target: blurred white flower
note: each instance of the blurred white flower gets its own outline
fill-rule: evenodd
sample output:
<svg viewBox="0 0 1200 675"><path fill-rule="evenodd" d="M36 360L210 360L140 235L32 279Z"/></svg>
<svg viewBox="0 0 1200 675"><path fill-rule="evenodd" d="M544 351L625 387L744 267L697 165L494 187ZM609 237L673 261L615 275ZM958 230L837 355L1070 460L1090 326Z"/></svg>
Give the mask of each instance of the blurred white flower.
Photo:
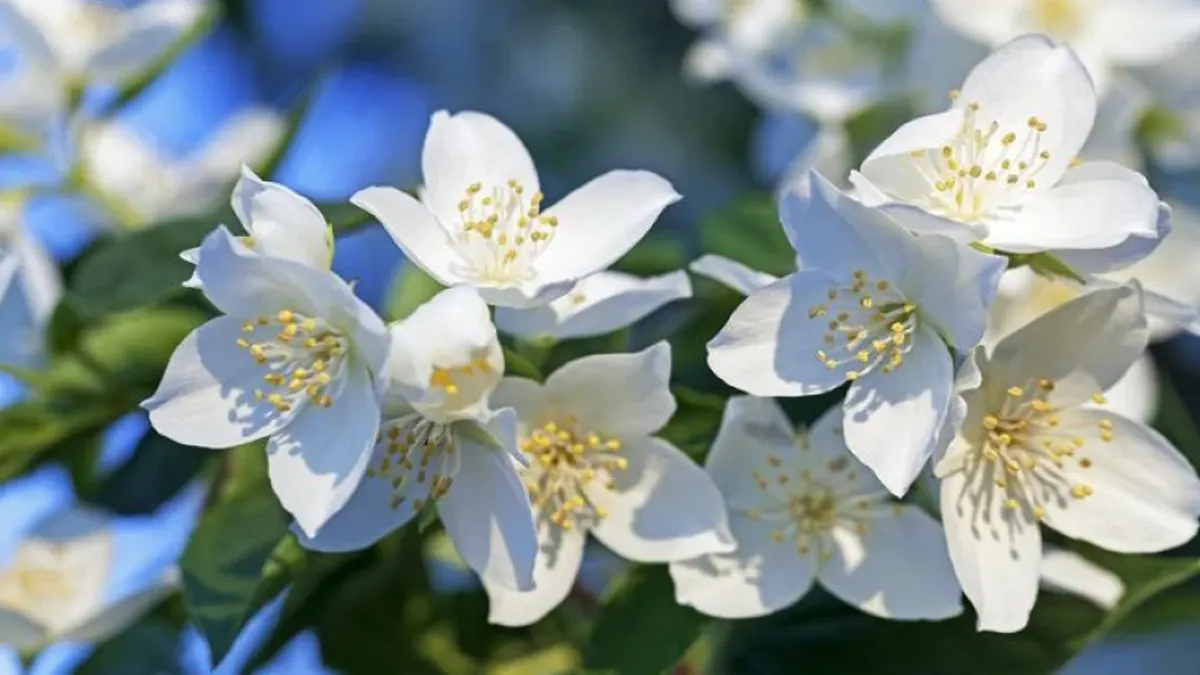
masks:
<svg viewBox="0 0 1200 675"><path fill-rule="evenodd" d="M1072 51L1039 36L1025 36L1003 46L973 69L950 110L910 121L875 149L852 178L866 204L879 207L916 233L937 232L1019 254L1052 250L1077 254L1069 261L1082 271L1104 271L1131 262L1130 258L1148 253L1169 228L1169 211L1160 211L1158 197L1141 174L1109 162L1091 162L1072 167L1089 134L1096 115L1096 97L1085 68Z"/></svg>
<svg viewBox="0 0 1200 675"><path fill-rule="evenodd" d="M363 480L345 507L317 533L299 532L303 546L320 551L345 551L365 548L418 515L429 504L434 504L448 534L462 558L487 581L514 590L532 590L537 541L525 493L512 459L518 455L516 417L512 410L491 411L487 399L503 375L504 357L486 304L473 288L461 287L444 290L399 324L393 324L391 352L381 377L383 416Z"/></svg>
<svg viewBox="0 0 1200 675"><path fill-rule="evenodd" d="M22 207L0 197L0 328L0 364L22 367L37 366L43 354L43 330L62 294L62 284L57 265L36 239L24 229L21 222Z"/></svg>
<svg viewBox="0 0 1200 675"><path fill-rule="evenodd" d="M175 349L157 392L142 404L157 432L182 444L210 448L228 448L268 437L269 479L284 508L293 515L306 533L313 534L345 504L364 475L379 425L379 405L373 379L386 360L389 338L381 319L355 296L347 284L331 272L286 259L257 255L221 227L204 239L197 271L207 298L224 314L197 328Z"/></svg>
<svg viewBox="0 0 1200 675"><path fill-rule="evenodd" d="M691 286L686 272L680 271L649 278L641 278L616 271L601 271L579 281L569 293L541 306L529 309L497 308L495 316L496 325L502 332L530 339L547 338L559 340L599 336L628 327L671 301L691 297Z"/></svg>
<svg viewBox="0 0 1200 675"><path fill-rule="evenodd" d="M750 60L763 55L774 47L783 36L794 34L804 26L808 18L804 3L796 0L671 0L671 8L682 23L705 31L704 35L694 43L685 57L684 68L687 75L699 81L705 82L724 79L731 76L736 62Z"/></svg>
<svg viewBox="0 0 1200 675"><path fill-rule="evenodd" d="M445 286L464 284L477 288L489 304L521 308L542 305L567 293L577 281L609 266L639 242L665 208L680 199L669 182L652 172L613 170L579 188L543 213L538 177L530 155L513 131L493 117L472 111L451 115L442 110L433 116L422 156L425 185L421 202L392 187L370 187L355 194L351 201L379 219L408 258Z"/></svg>
<svg viewBox="0 0 1200 675"><path fill-rule="evenodd" d="M997 46L1023 34L1045 34L1072 47L1086 65L1099 92L1105 91L1113 66L1145 66L1166 59L1200 37L1200 4L1190 0L932 0L932 7L941 20L965 36L989 46Z"/></svg>
<svg viewBox="0 0 1200 675"><path fill-rule="evenodd" d="M332 229L322 213L308 200L281 184L262 180L249 168L243 165L240 178L234 188L231 201L232 210L248 235L240 238L241 242L261 255L295 261L317 269L330 269L335 243ZM199 261L199 247L181 252L181 257L194 265ZM193 273L192 277L183 284L188 287L203 288L198 273Z"/></svg>
<svg viewBox="0 0 1200 675"><path fill-rule="evenodd" d="M779 405L770 400L738 396L728 400L722 424L705 466L725 497L737 550L670 565L677 601L710 615L730 619L765 615L787 607L805 595L816 580L832 594L870 614L891 619L944 619L961 613L961 592L954 578L943 535L936 520L916 506L899 503L850 454L841 435L841 413L835 409L824 414L808 433L796 435Z"/></svg>
<svg viewBox="0 0 1200 675"><path fill-rule="evenodd" d="M708 363L713 372L730 385L757 396L806 396L830 391L851 382L844 406L845 439L852 452L895 494L903 495L933 452L952 399L954 363L946 343L959 350L969 350L982 340L988 308L1007 262L1001 257L984 254L939 235L913 237L880 212L866 207L836 189L817 173L811 173L784 193L780 208L785 230L800 259L800 270L751 294L708 346Z"/></svg>
<svg viewBox="0 0 1200 675"><path fill-rule="evenodd" d="M80 142L80 158L87 181L120 210L127 214L128 226L142 226L167 220L205 214L213 210L223 199L244 164L257 165L275 151L285 132L286 120L276 111L266 108L252 108L236 115L215 132L202 148L181 159L167 157L133 130L112 122L101 122L85 127Z"/></svg>
<svg viewBox="0 0 1200 675"><path fill-rule="evenodd" d="M538 529L540 547L532 592L515 593L484 580L490 603L489 621L505 625L525 625L538 621L565 598L575 583L589 532L620 556L639 562L669 562L733 549L721 496L711 479L687 456L667 441L651 436L666 424L677 407L669 388L671 362L670 347L664 342L636 354L598 354L572 361L551 375L543 386L531 380L509 377L502 381L493 398L494 405L515 408L519 419L520 447L529 460L522 473Z"/></svg>
<svg viewBox="0 0 1200 675"><path fill-rule="evenodd" d="M1127 553L1155 552L1181 544L1195 536L1200 508L1200 480L1187 460L1156 432L1141 423L1090 405L1106 403L1101 392L1115 384L1145 349L1148 335L1140 290L1135 284L1087 293L1046 314L1000 341L991 355L976 352L982 381L978 388L964 392L967 418L934 471L941 481L941 513L956 574L978 613L980 630L1015 632L1025 627L1036 596L1043 551L1039 523L1102 548Z"/></svg>

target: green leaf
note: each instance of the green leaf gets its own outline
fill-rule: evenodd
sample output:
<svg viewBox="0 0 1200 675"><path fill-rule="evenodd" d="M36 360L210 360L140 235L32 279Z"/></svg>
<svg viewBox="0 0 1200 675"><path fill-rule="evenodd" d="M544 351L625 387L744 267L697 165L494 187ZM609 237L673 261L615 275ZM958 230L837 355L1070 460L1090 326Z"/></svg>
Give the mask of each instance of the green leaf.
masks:
<svg viewBox="0 0 1200 675"><path fill-rule="evenodd" d="M584 655L584 667L590 672L609 672L621 675L658 675L680 661L693 643L699 638L710 620L696 612L675 602L673 585L665 566L637 566L604 604L597 619Z"/></svg>
<svg viewBox="0 0 1200 675"><path fill-rule="evenodd" d="M185 291L181 284L191 276L193 266L178 257L182 251L198 246L202 239L220 223L229 221L220 215L161 224L100 243L93 252L82 260L72 277L65 298L82 319L96 318L157 303Z"/></svg>
<svg viewBox="0 0 1200 675"><path fill-rule="evenodd" d="M878 104L862 111L846 121L845 128L850 141L852 161L850 165L856 167L861 165L868 155L897 129L914 117L914 107L907 101L900 99L893 99ZM894 39L904 39L903 34L898 34Z"/></svg>
<svg viewBox="0 0 1200 675"><path fill-rule="evenodd" d="M208 461L217 457L212 450L181 445L151 430L137 445L131 459L104 479L95 501L113 512L124 515L149 514L169 500L191 481Z"/></svg>
<svg viewBox="0 0 1200 675"><path fill-rule="evenodd" d="M755 269L780 276L795 272L795 253L787 239L779 219L773 199L766 195L753 195L740 198L701 221L700 239L704 251L734 259Z"/></svg>
<svg viewBox="0 0 1200 675"><path fill-rule="evenodd" d="M688 264L688 255L682 239L677 236L650 234L642 240L612 266L616 270L640 276L650 276L663 274L683 268Z"/></svg>
<svg viewBox="0 0 1200 675"><path fill-rule="evenodd" d="M287 570L292 556L284 555L282 561L273 557L282 545L280 540L286 537L290 520L267 485L261 485L259 489L243 491L209 511L200 522L182 558L184 593L188 613L210 643L214 667L225 657L242 627L264 595L279 584L281 570Z"/></svg>
<svg viewBox="0 0 1200 675"><path fill-rule="evenodd" d="M419 307L439 293L444 287L439 283L416 266L408 262L397 275L391 289L386 303L385 318L391 321L401 320L407 317Z"/></svg>
<svg viewBox="0 0 1200 675"><path fill-rule="evenodd" d="M124 675L175 675L184 673L178 658L178 635L166 622L151 617L141 620L102 644L74 671L75 675L113 675L117 673Z"/></svg>
<svg viewBox="0 0 1200 675"><path fill-rule="evenodd" d="M60 354L72 352L77 348L87 324L77 311L67 302L60 302L51 315L46 331L47 346L51 354Z"/></svg>
<svg viewBox="0 0 1200 675"><path fill-rule="evenodd" d="M1007 254L1010 269L1026 266L1039 275L1051 278L1065 278L1081 284L1087 283L1084 277L1051 253L1043 252L1031 254Z"/></svg>
<svg viewBox="0 0 1200 675"><path fill-rule="evenodd" d="M77 357L85 359L85 366L102 371L107 377L107 384L117 384L129 390L131 398L136 398L135 404L155 390L170 356L186 336L208 317L198 310L182 307L163 307L137 310L113 316L96 325L83 336Z"/></svg>
<svg viewBox="0 0 1200 675"><path fill-rule="evenodd" d="M540 382L544 379L540 369L531 361L524 356L511 349L504 348L503 353L505 361L505 374L534 380Z"/></svg>
<svg viewBox="0 0 1200 675"><path fill-rule="evenodd" d="M698 461L704 458L720 425L726 400L721 396L714 394L708 394L684 387L673 387L672 392L676 398L677 406L675 413L665 427L657 435L670 442Z"/></svg>

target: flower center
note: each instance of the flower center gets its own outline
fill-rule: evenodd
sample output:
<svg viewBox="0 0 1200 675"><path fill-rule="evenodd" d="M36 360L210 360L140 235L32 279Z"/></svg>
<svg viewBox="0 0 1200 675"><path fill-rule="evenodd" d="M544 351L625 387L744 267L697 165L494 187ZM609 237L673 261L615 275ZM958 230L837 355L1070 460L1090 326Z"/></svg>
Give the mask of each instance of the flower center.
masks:
<svg viewBox="0 0 1200 675"><path fill-rule="evenodd" d="M997 121L985 123L980 118L981 107L977 102L966 105L964 120L957 135L940 148L914 151L911 156L917 171L929 187L929 192L916 202L929 211L964 222L977 223L1004 217L1019 206L1038 185L1036 178L1049 162L1051 153L1043 148L1043 135L1047 128L1047 124L1036 117L1029 118L1023 127L1016 129L1002 129Z"/></svg>
<svg viewBox="0 0 1200 675"><path fill-rule="evenodd" d="M846 380L854 380L883 363L882 372L891 373L903 363L904 356L911 347L908 337L915 331L917 320L916 305L908 300L894 285L884 279L872 281L866 271L858 270L853 273L853 282L848 285L833 286L827 293L828 302L813 306L808 313L810 320L826 322L827 332L823 335L824 348L817 351L815 356L830 370L845 369Z"/></svg>
<svg viewBox="0 0 1200 675"><path fill-rule="evenodd" d="M967 468L969 475L993 484L1004 498L1004 507L1015 511L1025 504L1037 520L1045 519L1047 512L1045 504L1048 498L1054 497L1065 503L1064 491L1077 500L1085 499L1094 492L1089 484L1069 481L1062 470L1068 461L1075 461L1083 469L1091 468L1094 460L1085 456L1075 457L1084 451L1086 439L1075 430L1063 428L1058 414L1060 409L1048 401L1056 386L1052 380L1041 378L1034 382L1008 388L1000 408L984 416L979 451ZM1103 419L1096 425L1101 442L1110 442L1114 439L1113 423L1108 419ZM1097 404L1106 402L1102 394L1094 394L1093 399Z"/></svg>
<svg viewBox="0 0 1200 675"><path fill-rule="evenodd" d="M1083 21L1085 13L1079 0L1032 0L1032 5L1029 9L1032 15L1032 23L1041 30L1054 37L1064 39L1075 36L1083 26Z"/></svg>
<svg viewBox="0 0 1200 675"><path fill-rule="evenodd" d="M886 492L864 493L857 472L851 466L850 458L843 456L822 463L804 462L791 467L777 454L768 454L766 460L767 466L753 468L752 474L757 486L767 497L767 507L745 511L752 520L777 522L779 526L770 535L775 543L793 542L799 555L808 555L815 552L823 562L832 555L832 544L829 540L830 531L839 526L848 527L860 534L867 533L870 519L895 515L898 511ZM799 437L797 443L802 456L811 450L807 437Z"/></svg>
<svg viewBox="0 0 1200 675"><path fill-rule="evenodd" d="M376 455L381 457L378 462L367 468L367 479L390 481L392 493L390 507L394 510L401 508L410 497L414 513L422 510L430 499L436 500L448 493L459 467L457 444L451 426L439 423L414 412L385 422L381 425L376 444Z"/></svg>
<svg viewBox="0 0 1200 675"><path fill-rule="evenodd" d="M350 345L348 338L323 319L310 317L285 309L273 317L263 315L243 324L243 336L236 341L239 347L246 350L256 363L266 369L264 389L255 389L255 400L268 402L280 412L285 412L310 401L320 407L329 408L334 403L333 390L343 376Z"/></svg>
<svg viewBox="0 0 1200 675"><path fill-rule="evenodd" d="M509 180L504 186L484 186L479 181L470 185L458 206L462 222L462 231L457 235L458 251L464 262L463 275L478 281L496 284L514 284L534 278L533 264L552 241L558 222L557 217L539 215L543 196L540 191L527 196L524 186L516 180Z"/></svg>
<svg viewBox="0 0 1200 675"><path fill-rule="evenodd" d="M553 523L571 531L577 524L587 524L606 517L607 511L589 498L588 489L594 482L609 490L616 489L611 476L614 471L625 471L628 467L628 459L620 456L621 442L614 438L605 439L595 433L580 430L575 419L569 416L560 423L550 422L531 431L528 436L520 441L520 448L533 459L525 471L526 485L532 505Z"/></svg>
<svg viewBox="0 0 1200 675"><path fill-rule="evenodd" d="M53 623L56 614L65 613L65 607L75 601L78 591L65 559L61 552L55 548L42 545L25 545L19 549L13 562L8 569L0 571L0 606L26 616L32 617L45 624Z"/></svg>
<svg viewBox="0 0 1200 675"><path fill-rule="evenodd" d="M435 367L430 375L429 386L434 389L440 389L444 398L435 405L419 406L422 412L432 417L448 416L477 406L495 386L502 374L487 361L488 349L482 349L473 354L472 360L460 366Z"/></svg>

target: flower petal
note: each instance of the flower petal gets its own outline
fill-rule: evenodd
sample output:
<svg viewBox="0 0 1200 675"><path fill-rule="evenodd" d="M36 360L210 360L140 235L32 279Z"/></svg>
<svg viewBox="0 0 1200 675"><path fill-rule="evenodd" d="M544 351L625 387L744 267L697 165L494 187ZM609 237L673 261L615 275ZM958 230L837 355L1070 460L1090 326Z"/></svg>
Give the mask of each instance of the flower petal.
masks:
<svg viewBox="0 0 1200 675"><path fill-rule="evenodd" d="M763 520L754 520L744 515L733 515L730 519L730 527L738 548L731 553L716 554L671 564L669 568L675 587L675 599L679 604L692 607L704 614L720 618L735 619L765 616L795 603L811 589L816 576L816 555L799 555L794 541L776 541L773 537L775 525Z"/></svg>
<svg viewBox="0 0 1200 675"><path fill-rule="evenodd" d="M1063 433L1081 435L1087 443L1076 451L1074 461L1067 460L1060 472L1069 485L1086 485L1091 491L1086 498L1076 499L1064 493L1060 498L1047 500L1047 524L1065 534L1113 551L1128 553L1156 552L1186 543L1197 533L1200 510L1200 481L1188 460L1165 439L1148 426L1102 410L1075 410L1062 413ZM1106 443L1094 436L1099 425L1111 425L1112 440Z"/></svg>
<svg viewBox="0 0 1200 675"><path fill-rule="evenodd" d="M1092 395L1111 388L1146 349L1148 334L1140 288L1136 284L1097 290L1080 296L1039 317L1001 340L996 347L989 362L985 367L985 380L1003 382L1005 386L1021 386L1034 378L1047 378L1054 383L1053 401L1057 406L1088 401ZM1065 335L1077 336L1071 340L1061 339Z"/></svg>
<svg viewBox="0 0 1200 675"><path fill-rule="evenodd" d="M595 354L571 361L549 376L546 382L547 399L562 413L575 416L581 426L600 434L622 437L652 434L665 425L676 410L676 402L669 388L671 368L671 351L668 343L660 342L640 352L629 354Z"/></svg>
<svg viewBox="0 0 1200 675"><path fill-rule="evenodd" d="M1174 225L1173 210L1164 203L1159 203L1153 231L1141 231L1131 234L1118 244L1106 248L1092 249L1058 249L1053 252L1062 262L1075 271L1084 275L1116 272L1127 273L1131 266L1145 259L1163 248L1164 240L1172 233Z"/></svg>
<svg viewBox="0 0 1200 675"><path fill-rule="evenodd" d="M1126 588L1120 577L1071 551L1045 546L1041 568L1041 582L1044 587L1081 596L1103 609L1110 610L1114 608L1124 594Z"/></svg>
<svg viewBox="0 0 1200 675"><path fill-rule="evenodd" d="M158 0L141 4L133 9L115 10L123 13L127 22L119 33L106 35L110 41L88 59L86 64L88 79L114 84L143 73L152 67L155 60L161 57L182 38L186 31L199 20L206 8L206 3L195 0Z"/></svg>
<svg viewBox="0 0 1200 675"><path fill-rule="evenodd" d="M477 182L489 187L505 186L509 180L515 180L531 193L539 192L539 181L533 161L521 140L508 126L491 116L480 112L466 111L451 115L444 109L433 114L421 157L425 186L423 200L443 223L457 222L459 217L458 204L472 184Z"/></svg>
<svg viewBox="0 0 1200 675"><path fill-rule="evenodd" d="M973 69L964 82L956 106L978 103L980 119L985 125L994 119L1002 129L1025 129L1028 120L1033 116L1045 123L1047 130L1041 134L1042 146L1052 154L1037 178L1041 182L1050 185L1056 182L1083 147L1094 123L1098 105L1096 91L1087 68L1074 51L1042 35L1024 35L1004 44Z"/></svg>
<svg viewBox="0 0 1200 675"><path fill-rule="evenodd" d="M0 326L4 327L5 337L0 343L0 364L21 367L35 367L41 360L43 349L41 332L35 319L26 294L19 278L20 262L15 255L0 252Z"/></svg>
<svg viewBox="0 0 1200 675"><path fill-rule="evenodd" d="M1111 0L1096 6L1088 25L1089 38L1104 46L1105 54L1113 63L1125 66L1152 65L1171 56L1200 37L1200 10L1195 3L1184 0Z"/></svg>
<svg viewBox="0 0 1200 675"><path fill-rule="evenodd" d="M729 509L753 509L762 507L765 495L755 479L756 469L767 466L769 456L777 457L787 464L797 462L796 432L778 404L774 400L747 396L733 396L727 402L719 429L705 461L705 469L720 491Z"/></svg>
<svg viewBox="0 0 1200 675"><path fill-rule="evenodd" d="M916 238L927 264L911 266L905 273L904 286L906 294L917 303L923 315L935 324L938 332L958 349L971 349L983 339L989 312L997 293L1001 279L1007 267L1007 258L982 253L942 236L928 235Z"/></svg>
<svg viewBox="0 0 1200 675"><path fill-rule="evenodd" d="M970 485L966 471L957 471L943 478L941 488L941 513L951 560L958 580L977 613L979 630L999 632L1017 632L1026 625L1037 596L1041 557L1041 537L1036 523L1024 512L1008 510L990 484Z"/></svg>
<svg viewBox="0 0 1200 675"><path fill-rule="evenodd" d="M938 620L956 616L962 611L961 595L947 551L945 536L939 523L917 507L896 505L894 514L871 519L868 523L869 529L863 534L841 526L832 529L832 558L818 569L818 579L832 594L867 613L893 620Z"/></svg>
<svg viewBox="0 0 1200 675"><path fill-rule="evenodd" d="M295 518L301 529L310 539L349 501L363 478L375 444L380 422L380 408L369 372L364 367L351 365L341 391L332 393L333 405L329 410L309 404L300 409L291 424L271 437L267 449L270 482L283 507Z"/></svg>
<svg viewBox="0 0 1200 675"><path fill-rule="evenodd" d="M614 488L610 490L603 486L589 486L586 490L593 503L609 512L593 526L594 536L620 556L639 562L668 562L687 559L716 552L726 552L734 548L728 528L725 505L720 493L708 474L674 446L660 438L623 438L622 456L628 460L628 469L612 473Z"/></svg>
<svg viewBox="0 0 1200 675"><path fill-rule="evenodd" d="M579 279L606 268L630 250L647 232L665 208L681 199L669 181L649 171L614 170L602 175L572 192L545 212L543 216L559 220L552 239L534 265L539 281L546 284Z"/></svg>
<svg viewBox="0 0 1200 675"><path fill-rule="evenodd" d="M979 42L994 44L1006 39L1017 30L1021 5L1016 2L998 2L994 0L932 0L931 7L939 20Z"/></svg>
<svg viewBox="0 0 1200 675"><path fill-rule="evenodd" d="M826 348L822 330L825 319L813 316L811 309L828 301L828 293L835 283L823 273L802 271L786 277L752 294L737 308L721 331L707 344L709 368L727 384L757 396L800 396L824 393L842 385L846 378L842 371L829 369L817 356Z"/></svg>
<svg viewBox="0 0 1200 675"><path fill-rule="evenodd" d="M755 270L732 259L714 254L705 254L691 263L688 269L692 272L712 279L744 295L749 295L779 280L779 278L769 274Z"/></svg>
<svg viewBox="0 0 1200 675"><path fill-rule="evenodd" d="M254 391L262 387L264 370L236 341L242 337L242 321L231 317L218 317L202 325L186 337L172 355L158 389L153 396L142 403L155 430L160 434L185 445L209 448L227 448L258 440L277 432L292 421L297 411L281 413L271 404L254 399Z"/></svg>
<svg viewBox="0 0 1200 675"><path fill-rule="evenodd" d="M261 180L249 167L243 165L240 177L233 191L232 206L239 220L253 239L253 248L262 254L292 260L320 269L328 269L333 257L331 232L324 216L311 202L281 184Z"/></svg>
<svg viewBox="0 0 1200 675"><path fill-rule="evenodd" d="M561 340L599 336L627 327L647 316L669 302L691 296L691 286L686 272L680 271L655 277L644 278L613 271L602 271L581 280L570 293L539 307L523 310L501 307L497 308L495 318L497 327L503 332L527 338L549 337Z"/></svg>
<svg viewBox="0 0 1200 675"><path fill-rule="evenodd" d="M1119 381L1103 393L1107 400L1106 409L1133 420L1146 424L1151 424L1158 409L1160 384L1155 364L1148 351L1135 362Z"/></svg>
<svg viewBox="0 0 1200 675"><path fill-rule="evenodd" d="M516 416L510 409L496 414L488 425L493 434L510 448L506 454L465 440L459 445L460 467L450 492L438 501L438 511L446 530L464 561L488 583L523 592L534 590L534 573L539 545L527 494L510 456L516 452Z"/></svg>
<svg viewBox="0 0 1200 675"><path fill-rule="evenodd" d="M157 605L178 590L178 583L168 583L168 579L163 579L151 587L122 599L106 607L80 624L70 629L58 638L64 642L71 642L89 644L100 644L124 630L150 611Z"/></svg>
<svg viewBox="0 0 1200 675"><path fill-rule="evenodd" d="M910 350L904 356L903 363L891 373L878 369L852 384L844 403L844 431L846 444L856 457L870 468L888 490L897 496L903 496L932 455L948 409L954 381L954 365L946 346L928 326L919 325Z"/></svg>
<svg viewBox="0 0 1200 675"><path fill-rule="evenodd" d="M544 520L539 529L540 548L533 575L534 589L528 592L519 593L493 583L483 582L489 599L489 623L513 627L533 624L542 619L568 596L573 587L582 562L587 538L585 531L580 529L565 530Z"/></svg>
<svg viewBox="0 0 1200 675"><path fill-rule="evenodd" d="M351 203L373 215L383 226L408 260L442 284L447 285L458 283L461 279L456 270L464 263L457 253L452 239L428 208L406 193L393 187L375 186L364 189L351 196Z"/></svg>
<svg viewBox="0 0 1200 675"><path fill-rule="evenodd" d="M1159 198L1140 174L1108 162L1091 162L1069 170L1058 185L1026 204L1014 220L993 227L985 243L995 248L1017 253L1032 252L1050 249L1097 249L1112 248L1133 237L1153 240L1158 237Z"/></svg>

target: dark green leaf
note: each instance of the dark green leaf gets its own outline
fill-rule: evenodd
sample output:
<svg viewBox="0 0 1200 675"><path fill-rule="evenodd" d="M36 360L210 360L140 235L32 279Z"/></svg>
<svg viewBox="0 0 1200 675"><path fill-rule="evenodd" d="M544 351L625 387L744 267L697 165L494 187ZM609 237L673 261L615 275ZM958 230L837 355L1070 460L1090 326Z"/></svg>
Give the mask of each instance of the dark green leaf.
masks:
<svg viewBox="0 0 1200 675"><path fill-rule="evenodd" d="M51 316L46 332L47 346L51 354L60 354L72 352L76 349L86 327L86 323L76 310L66 301L58 304Z"/></svg>
<svg viewBox="0 0 1200 675"><path fill-rule="evenodd" d="M766 195L753 195L740 198L702 221L700 239L704 251L734 259L757 270L780 276L795 272L795 253L787 239L781 225L774 200Z"/></svg>
<svg viewBox="0 0 1200 675"><path fill-rule="evenodd" d="M96 502L114 512L126 515L149 514L169 500L194 478L207 461L217 458L212 450L184 446L168 439L151 430L138 444L131 458L103 481Z"/></svg>
<svg viewBox="0 0 1200 675"><path fill-rule="evenodd" d="M613 269L640 276L654 276L685 268L688 262L687 251L680 237L676 236L658 235L650 234L613 265Z"/></svg>
<svg viewBox="0 0 1200 675"><path fill-rule="evenodd" d="M408 262L397 275L390 292L386 307L385 317L390 321L400 320L405 318L426 302L443 290L443 286L415 265Z"/></svg>
<svg viewBox="0 0 1200 675"><path fill-rule="evenodd" d="M540 369L532 362L524 356L510 349L506 348L503 350L505 362L505 374L508 375L530 379L540 382L544 379Z"/></svg>
<svg viewBox="0 0 1200 675"><path fill-rule="evenodd" d="M1026 266L1039 275L1051 278L1065 278L1082 284L1087 282L1080 274L1051 253L1043 252L1030 254L1008 254L1010 268Z"/></svg>
<svg viewBox="0 0 1200 675"><path fill-rule="evenodd" d="M290 521L267 486L263 484L260 489L244 491L211 509L200 522L182 558L184 593L189 615L210 642L214 666L224 658L261 595L260 586L277 587L278 575L266 577L268 571L287 570L286 563L272 562L272 556L280 547Z"/></svg>
<svg viewBox="0 0 1200 675"><path fill-rule="evenodd" d="M707 394L684 387L673 387L672 392L676 398L677 408L669 423L659 432L659 436L675 445L698 461L704 459L720 425L726 400L717 394Z"/></svg>
<svg viewBox="0 0 1200 675"><path fill-rule="evenodd" d="M138 622L100 646L74 671L75 675L178 675L184 672L178 660L178 635L168 624L155 618L147 618Z"/></svg>
<svg viewBox="0 0 1200 675"><path fill-rule="evenodd" d="M584 655L584 666L590 672L609 672L621 675L658 675L681 660L689 648L701 635L709 619L675 602L673 585L666 566L637 566L601 609Z"/></svg>

